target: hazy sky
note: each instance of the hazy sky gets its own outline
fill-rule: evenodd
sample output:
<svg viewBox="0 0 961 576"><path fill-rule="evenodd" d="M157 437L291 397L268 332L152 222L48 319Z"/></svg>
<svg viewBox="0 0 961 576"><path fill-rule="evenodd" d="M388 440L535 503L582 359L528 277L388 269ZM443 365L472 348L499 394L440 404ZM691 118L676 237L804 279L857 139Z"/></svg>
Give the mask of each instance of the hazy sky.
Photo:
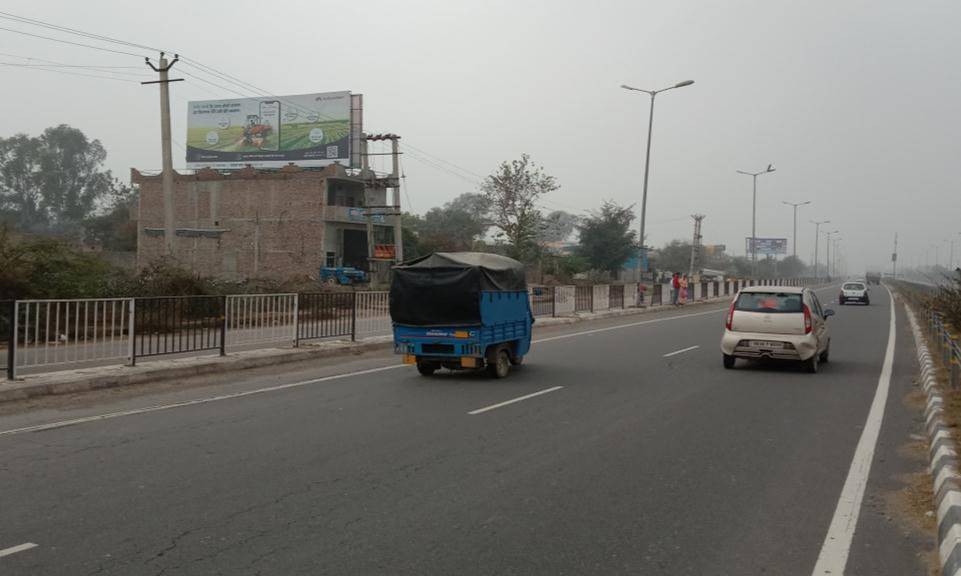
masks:
<svg viewBox="0 0 961 576"><path fill-rule="evenodd" d="M961 1L607 1L392 1L228 2L35 1L5 0L0 10L181 53L277 95L346 90L364 94L366 130L396 132L406 142L469 173L459 178L408 155L404 161L410 203L416 213L477 188L469 180L526 151L563 186L544 201L545 206L583 213L607 199L640 205L649 97L619 89L621 83L654 89L692 78L696 84L657 97L648 208L648 231L653 245L691 235L691 213L704 213L705 243L724 243L741 254L751 226L751 180L735 170L759 170L774 162L777 172L758 178L758 236L792 236L792 210L781 201L813 201L800 211L798 255L810 261L815 238L811 218L832 220L852 270L888 264L895 230L901 235L902 263L912 264L939 242L942 265L947 263L948 237L961 241L961 195L957 183L961 95ZM34 134L59 123L74 125L107 146L109 167L126 181L130 167L157 169L160 165L158 88L0 65L0 103L5 114L0 137L19 132ZM117 72L140 72L142 58L58 44L0 30L0 63L25 63L19 55L77 65L134 66ZM179 73L188 81L171 85L175 166L184 165L186 100L237 96ZM79 41L75 38L0 19L0 26ZM149 51L101 45L154 57Z"/></svg>

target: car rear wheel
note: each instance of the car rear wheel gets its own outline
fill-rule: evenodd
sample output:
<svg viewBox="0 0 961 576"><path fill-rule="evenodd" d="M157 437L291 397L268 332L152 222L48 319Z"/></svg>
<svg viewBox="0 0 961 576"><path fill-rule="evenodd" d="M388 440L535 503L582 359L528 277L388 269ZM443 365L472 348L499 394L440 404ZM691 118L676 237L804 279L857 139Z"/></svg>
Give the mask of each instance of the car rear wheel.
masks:
<svg viewBox="0 0 961 576"><path fill-rule="evenodd" d="M819 372L820 355L816 353L810 359L805 362L805 367L806 371L813 374Z"/></svg>
<svg viewBox="0 0 961 576"><path fill-rule="evenodd" d="M487 370L490 376L497 379L504 378L509 375L511 364L509 351L503 348L499 348L492 356L494 357L488 361Z"/></svg>
<svg viewBox="0 0 961 576"><path fill-rule="evenodd" d="M736 360L735 356L731 355L723 354L723 364L725 369L733 369L735 365Z"/></svg>

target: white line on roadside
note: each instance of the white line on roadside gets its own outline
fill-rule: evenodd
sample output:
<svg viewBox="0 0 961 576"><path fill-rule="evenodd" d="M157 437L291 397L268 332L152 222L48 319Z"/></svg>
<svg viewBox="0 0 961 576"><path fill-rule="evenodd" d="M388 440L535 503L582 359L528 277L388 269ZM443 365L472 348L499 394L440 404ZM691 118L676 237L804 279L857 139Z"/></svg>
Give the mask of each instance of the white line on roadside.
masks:
<svg viewBox="0 0 961 576"><path fill-rule="evenodd" d="M468 412L469 415L475 415L490 411L495 409L519 402L538 396L556 391L562 389L564 386L556 386L515 398Z"/></svg>
<svg viewBox="0 0 961 576"><path fill-rule="evenodd" d="M888 341L881 372L873 401L859 440L831 522L811 576L821 576L826 574L843 575L858 520L862 502L883 420L891 379L896 336L896 314L893 297L888 289L890 301L890 317Z"/></svg>
<svg viewBox="0 0 961 576"><path fill-rule="evenodd" d="M0 550L0 558L14 554L37 547L39 545L30 542Z"/></svg>
<svg viewBox="0 0 961 576"><path fill-rule="evenodd" d="M697 349L701 346L695 345L689 347L674 351L663 355L664 358L670 357L690 351Z"/></svg>

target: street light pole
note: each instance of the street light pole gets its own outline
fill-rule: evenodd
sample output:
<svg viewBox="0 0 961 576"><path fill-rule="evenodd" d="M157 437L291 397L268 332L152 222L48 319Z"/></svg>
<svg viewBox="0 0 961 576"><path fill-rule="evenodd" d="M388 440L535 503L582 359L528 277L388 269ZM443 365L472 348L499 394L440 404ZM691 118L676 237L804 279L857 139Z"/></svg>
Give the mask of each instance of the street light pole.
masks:
<svg viewBox="0 0 961 576"><path fill-rule="evenodd" d="M677 88L688 86L693 84L694 80L686 80L669 87L657 90L647 90L633 87L626 85L620 85L623 89L647 93L650 97L650 102L649 123L646 149L645 166L643 184L642 200L640 224L640 240L641 253L638 258L637 271L638 281L640 281L641 269L641 258L646 252L646 208L648 189L648 184L652 138L653 119L655 98L658 93Z"/></svg>
<svg viewBox="0 0 961 576"><path fill-rule="evenodd" d="M752 255L752 277L757 277L757 258L756 235L756 180L758 175L774 172L773 164L769 164L765 170L757 172L750 172L737 170L737 173L752 176L753 180L752 222L752 239L750 248Z"/></svg>
<svg viewBox="0 0 961 576"><path fill-rule="evenodd" d="M792 253L795 258L797 257L797 212L799 207L802 206L811 204L811 201L807 201L796 203L786 201L782 201L783 204L788 205L793 207L793 214L794 218L793 223L793 249Z"/></svg>
<svg viewBox="0 0 961 576"><path fill-rule="evenodd" d="M820 225L830 223L830 220L816 221L812 220L810 221L816 225L815 243L814 262L815 269L814 272L815 279L820 279L819 268L819 248L818 250L819 236L820 232L819 231Z"/></svg>
<svg viewBox="0 0 961 576"><path fill-rule="evenodd" d="M830 256L831 240L831 236L836 233L839 233L839 230L833 230L825 233L827 237L826 248L826 275L829 280L831 277L831 261Z"/></svg>

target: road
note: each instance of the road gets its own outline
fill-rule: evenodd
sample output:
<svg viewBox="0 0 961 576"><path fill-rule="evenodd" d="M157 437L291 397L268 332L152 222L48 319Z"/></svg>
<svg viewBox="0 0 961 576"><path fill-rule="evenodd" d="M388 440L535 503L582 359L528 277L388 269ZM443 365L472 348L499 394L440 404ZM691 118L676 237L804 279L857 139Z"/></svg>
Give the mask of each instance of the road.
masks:
<svg viewBox="0 0 961 576"><path fill-rule="evenodd" d="M881 290L870 307L836 307L831 361L815 376L793 367L746 365L724 371L718 347L725 307L715 305L541 330L524 367L500 382L475 374L443 374L426 379L386 354L369 354L340 363L237 374L202 386L100 396L0 415L0 551L30 543L38 545L0 557L1 574L198 574L420 574L811 574L825 540L879 384L891 323L889 298ZM846 563L846 574L925 574L934 537L898 515L892 499L903 489L902 477L924 467L904 447L920 429L916 407L902 400L912 392L913 354L906 320L898 311L897 344L880 435ZM835 289L821 292L826 303Z"/></svg>

